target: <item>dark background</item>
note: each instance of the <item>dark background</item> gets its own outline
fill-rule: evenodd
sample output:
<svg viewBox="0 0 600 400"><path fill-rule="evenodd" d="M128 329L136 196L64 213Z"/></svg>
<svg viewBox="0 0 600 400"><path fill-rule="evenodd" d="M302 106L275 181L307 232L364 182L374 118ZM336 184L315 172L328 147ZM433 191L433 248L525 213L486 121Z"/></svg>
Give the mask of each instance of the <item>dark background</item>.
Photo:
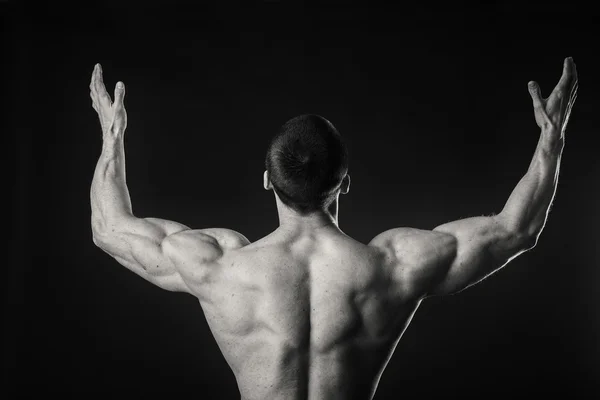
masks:
<svg viewBox="0 0 600 400"><path fill-rule="evenodd" d="M443 7L429 3L397 7L351 6L344 2L315 5L272 1L243 6L226 1L213 5L178 2L127 7L113 0L88 5L1 3L4 41L6 154L13 171L10 241L5 248L12 254L3 274L4 314L3 374L12 397L57 393L73 398L180 397L239 399L234 379L210 333L197 301L191 296L163 291L132 274L91 243L89 188L101 147L101 131L89 97L88 86L94 63L101 62L110 94L117 80L125 81L129 125L126 135L128 184L136 215L171 219L195 228L220 227L236 229L255 241L277 227L273 194L262 189L263 158L269 138L285 120L302 113L319 113L333 122L348 142L351 160L352 191L341 199L340 228L363 242L391 227L406 226L429 229L453 219L499 212L531 160L538 136L526 83L536 79L547 96L560 77L564 57L573 55L580 75L580 92L569 127L556 200L538 246L486 281L458 295L424 301L382 377L376 399L411 397L489 398L526 395L535 398L555 394L569 398L597 398L600 394L600 253L598 249L600 156L597 144L598 13L572 3L528 5L513 0L484 7L456 3Z"/></svg>

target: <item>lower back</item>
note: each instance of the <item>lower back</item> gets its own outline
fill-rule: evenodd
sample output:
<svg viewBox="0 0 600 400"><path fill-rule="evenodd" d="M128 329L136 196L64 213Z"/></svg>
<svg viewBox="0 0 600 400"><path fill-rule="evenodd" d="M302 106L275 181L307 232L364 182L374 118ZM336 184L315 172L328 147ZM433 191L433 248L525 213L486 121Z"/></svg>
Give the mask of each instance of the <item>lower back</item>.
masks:
<svg viewBox="0 0 600 400"><path fill-rule="evenodd" d="M382 346L368 350L357 346L335 346L326 353L320 354L311 349L304 351L291 350L283 351L266 344L261 350L257 349L246 360L243 367L237 372L236 377L242 398L247 400L262 399L302 400L371 399L383 365L387 359L390 346Z"/></svg>

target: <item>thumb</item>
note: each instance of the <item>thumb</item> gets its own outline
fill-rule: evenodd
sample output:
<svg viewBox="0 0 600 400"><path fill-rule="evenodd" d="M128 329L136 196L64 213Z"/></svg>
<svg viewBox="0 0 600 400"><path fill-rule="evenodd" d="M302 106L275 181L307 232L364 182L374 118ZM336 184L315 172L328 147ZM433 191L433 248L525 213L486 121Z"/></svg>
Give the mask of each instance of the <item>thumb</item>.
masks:
<svg viewBox="0 0 600 400"><path fill-rule="evenodd" d="M114 95L115 99L114 103L116 107L122 107L123 105L124 98L125 94L125 87L123 82L119 81L116 85Z"/></svg>
<svg viewBox="0 0 600 400"><path fill-rule="evenodd" d="M528 84L529 93L532 98L534 107L536 108L539 107L543 107L542 99L541 98L540 89L538 83L534 81L530 81Z"/></svg>

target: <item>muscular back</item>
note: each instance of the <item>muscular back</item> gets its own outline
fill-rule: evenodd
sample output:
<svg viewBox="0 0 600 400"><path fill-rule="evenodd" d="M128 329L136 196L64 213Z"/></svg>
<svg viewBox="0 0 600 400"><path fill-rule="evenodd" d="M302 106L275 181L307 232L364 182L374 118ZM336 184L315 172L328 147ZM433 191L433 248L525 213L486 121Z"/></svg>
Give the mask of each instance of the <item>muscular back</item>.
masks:
<svg viewBox="0 0 600 400"><path fill-rule="evenodd" d="M176 265L190 291L198 297L214 336L236 377L243 399L368 399L372 397L380 376L396 344L419 304L420 297L399 280L402 261L410 271L415 268L415 234L406 233L413 238L403 260L398 257L398 247L390 246L391 235L381 235L369 245L362 244L341 233L336 227L303 233L285 233L278 231L254 243L224 251L215 261L207 261L205 247L213 245L207 238L207 233L221 241L231 240L224 232L186 231L172 236L166 250ZM427 264L428 257L421 254L420 259ZM420 271L427 270L427 265L422 265ZM395 231L396 244L399 236Z"/></svg>
<svg viewBox="0 0 600 400"><path fill-rule="evenodd" d="M243 399L329 399L370 398L390 355L421 300L428 295L456 293L494 273L520 254L534 247L544 226L555 192L566 127L578 88L577 72L571 57L564 60L562 77L548 98L541 98L539 86L534 82L529 83L536 121L541 130L537 147L528 170L513 191L501 212L496 215L467 218L443 224L432 231L397 229L385 232L365 246L349 238L337 228L337 196L327 210L317 210L311 219L288 210L276 195L281 226L277 231L253 244L233 231L214 229L197 231L172 221L134 216L125 182L124 133L127 123L124 101L125 90L122 81L117 85L113 104L103 83L101 67L97 64L92 75L90 94L103 131L103 150L95 170L91 190L93 242L130 270L164 289L190 292L199 299L218 344L236 376ZM347 193L350 181L345 175L336 193ZM319 219L331 223L316 229L303 229ZM266 170L263 178L265 189L274 189ZM343 161L340 172L348 169Z"/></svg>

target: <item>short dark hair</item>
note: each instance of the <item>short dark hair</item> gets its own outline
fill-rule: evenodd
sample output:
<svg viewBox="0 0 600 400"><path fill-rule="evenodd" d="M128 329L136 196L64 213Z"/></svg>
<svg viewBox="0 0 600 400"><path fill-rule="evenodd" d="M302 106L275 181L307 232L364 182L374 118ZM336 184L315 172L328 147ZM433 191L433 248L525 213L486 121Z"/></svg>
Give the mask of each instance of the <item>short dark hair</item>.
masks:
<svg viewBox="0 0 600 400"><path fill-rule="evenodd" d="M272 186L283 203L300 213L306 213L327 207L334 199L342 181L348 170L348 154L347 149L338 131L329 121L319 115L308 114L295 117L285 123L271 141L266 156L266 166Z"/></svg>

